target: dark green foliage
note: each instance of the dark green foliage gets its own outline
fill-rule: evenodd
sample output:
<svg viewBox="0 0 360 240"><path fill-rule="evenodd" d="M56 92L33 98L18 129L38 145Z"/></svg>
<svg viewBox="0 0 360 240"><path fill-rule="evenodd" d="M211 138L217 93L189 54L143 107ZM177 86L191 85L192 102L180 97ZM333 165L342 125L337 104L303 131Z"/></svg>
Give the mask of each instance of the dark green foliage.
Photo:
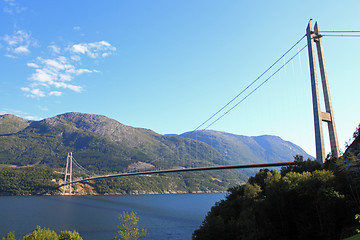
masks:
<svg viewBox="0 0 360 240"><path fill-rule="evenodd" d="M315 161L308 159L305 161L303 160L303 156L299 155L296 155L294 158L295 165L291 165L284 167L281 168L281 175L283 176L287 174L289 172L293 172L302 173L306 171L311 172L315 171L316 170L321 170L322 168L321 164L316 161Z"/></svg>
<svg viewBox="0 0 360 240"><path fill-rule="evenodd" d="M358 211L360 211L360 160L356 157L350 152L344 161L343 157L338 158L334 158L328 159L323 168L333 171L337 179L335 187L344 193L348 198L349 206L352 205L352 207Z"/></svg>
<svg viewBox="0 0 360 240"><path fill-rule="evenodd" d="M216 204L207 215L200 229L196 230L193 235L193 239L340 239L341 235L346 228L353 225L354 207L353 200L338 182L338 173L328 170L319 170L316 163L307 162L297 157L297 164L282 169L281 174L276 171L262 170L255 176L249 179L248 183L230 189L230 193L226 199ZM337 165L344 165L338 161Z"/></svg>
<svg viewBox="0 0 360 240"><path fill-rule="evenodd" d="M47 167L41 166L43 167L32 167L18 168L4 167L0 168L0 195L29 195L42 194L52 192L52 193L57 191L58 185L50 180L58 178L62 175L56 173L51 169Z"/></svg>

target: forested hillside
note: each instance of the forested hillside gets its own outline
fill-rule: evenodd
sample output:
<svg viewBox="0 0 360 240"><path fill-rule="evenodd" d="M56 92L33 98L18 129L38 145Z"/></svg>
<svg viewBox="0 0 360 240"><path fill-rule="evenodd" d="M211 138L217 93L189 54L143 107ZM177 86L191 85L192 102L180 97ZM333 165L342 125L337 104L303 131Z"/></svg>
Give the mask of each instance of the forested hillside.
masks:
<svg viewBox="0 0 360 240"><path fill-rule="evenodd" d="M206 217L201 227L193 233L193 239L204 239L208 240L215 239L300 239L342 239L356 234L356 229L359 222L353 217L360 212L359 204L360 200L360 169L359 127L354 134L352 143L345 152L344 156L337 158L328 158L324 165L309 160L305 161L302 156L296 156L295 160L296 164L292 166L282 167L281 171L262 169L244 185L240 185L230 189L230 194L223 201L216 203Z"/></svg>
<svg viewBox="0 0 360 240"><path fill-rule="evenodd" d="M73 153L74 157L82 166L91 171L99 174L119 172L127 170L133 170L158 168L189 167L227 164L226 160L214 149L202 142L175 136L164 136L147 129L143 129L126 126L112 119L99 115L76 113L67 113L39 121L30 121L11 115L2 115L0 119L0 162L4 167L0 175L5 180L0 183L1 194L40 194L37 190L30 191L22 189L11 189L11 182L7 181L9 174L20 180L26 179L30 175L25 174L28 168L16 169L20 167L36 165L31 171L41 171L40 166L48 166L62 173L68 151ZM213 171L208 173L171 174L164 176L158 176L115 179L90 183L85 186L79 185L78 192L84 194L122 193L121 194L150 192L157 193L184 192L213 191L226 191L228 187L244 182L247 177L236 171L229 171L223 172ZM41 180L33 178L29 179L35 185ZM45 184L50 184L51 179ZM59 176L56 181L60 180Z"/></svg>

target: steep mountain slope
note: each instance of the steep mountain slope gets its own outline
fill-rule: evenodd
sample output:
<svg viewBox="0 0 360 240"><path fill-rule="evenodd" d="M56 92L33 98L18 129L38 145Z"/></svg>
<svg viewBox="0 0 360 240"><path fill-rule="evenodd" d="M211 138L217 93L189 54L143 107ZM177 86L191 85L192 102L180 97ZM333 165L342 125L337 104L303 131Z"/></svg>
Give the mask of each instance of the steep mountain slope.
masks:
<svg viewBox="0 0 360 240"><path fill-rule="evenodd" d="M214 148L226 159L232 164L266 163L275 162L284 162L293 161L293 157L298 154L304 156L305 159L311 156L298 146L290 142L282 140L280 137L267 135L261 136L251 137L209 130L204 131L189 132L182 134L179 136L198 140L208 144Z"/></svg>
<svg viewBox="0 0 360 240"><path fill-rule="evenodd" d="M6 115L0 115L0 134L8 134L15 133L27 127L30 123L31 122L27 120L14 115L8 114L4 114Z"/></svg>
<svg viewBox="0 0 360 240"><path fill-rule="evenodd" d="M157 167L179 166L183 167L202 165L225 164L225 160L218 152L210 154L210 147L206 144L189 139L172 136L166 136L160 135L150 130L126 126L112 119L100 115L76 113L67 113L39 121L28 122L28 126L23 125L11 130L0 130L7 133L0 135L0 163L23 165L33 164L39 162L54 167L61 167L67 152L74 152L76 159L80 161L83 166L96 170L118 171L126 169L132 164L139 162L147 163ZM16 122L25 122L22 120L16 118ZM2 124L7 126L12 124Z"/></svg>

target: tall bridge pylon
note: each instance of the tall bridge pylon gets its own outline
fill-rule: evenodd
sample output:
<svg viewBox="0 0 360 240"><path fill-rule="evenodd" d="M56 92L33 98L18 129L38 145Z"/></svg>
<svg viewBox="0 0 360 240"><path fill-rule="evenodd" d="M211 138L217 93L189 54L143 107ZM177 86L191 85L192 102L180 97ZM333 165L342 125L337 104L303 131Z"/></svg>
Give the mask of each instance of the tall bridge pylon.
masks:
<svg viewBox="0 0 360 240"><path fill-rule="evenodd" d="M322 122L328 122L328 127L331 150L332 157L339 157L340 154L337 136L330 94L324 56L323 51L322 42L319 25L316 21L313 32L312 27L312 21L310 20L306 30L307 41L308 43L308 48L309 62L312 92L313 109L314 121L315 137L316 149L316 160L322 164L325 162L325 151L323 133ZM323 93L326 111L322 112L320 108L319 91L317 74L316 67L316 58L314 50L314 45L316 45L317 52L317 56L319 63L320 72L322 83Z"/></svg>
<svg viewBox="0 0 360 240"><path fill-rule="evenodd" d="M67 154L66 167L64 179L64 184L66 184L68 182L72 182L72 165L73 161L72 152L71 152ZM65 185L63 187L63 194L67 194L65 193L71 194L72 192L72 184L70 183L71 184ZM68 190L68 192L65 191Z"/></svg>

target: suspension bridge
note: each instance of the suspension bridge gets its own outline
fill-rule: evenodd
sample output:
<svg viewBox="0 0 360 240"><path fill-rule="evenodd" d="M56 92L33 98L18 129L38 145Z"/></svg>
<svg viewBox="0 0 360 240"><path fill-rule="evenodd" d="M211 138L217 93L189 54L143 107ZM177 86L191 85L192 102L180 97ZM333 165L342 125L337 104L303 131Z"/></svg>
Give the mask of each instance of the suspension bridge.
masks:
<svg viewBox="0 0 360 240"><path fill-rule="evenodd" d="M306 29L306 33L288 50L267 69L230 101L210 117L191 132L204 131L217 122L244 101L273 77L307 47L308 51L312 95L314 122L316 153L316 160L322 164L325 162L325 151L322 124L325 121L328 125L329 137L331 149L331 153L333 157L339 157L340 154L330 94L322 44L322 37L326 36L359 37L360 31L321 31L317 22L312 30L312 21L310 20ZM136 171L130 171L105 175L95 175L80 165L73 157L72 153L68 153L65 172L64 181L60 187L63 187L63 192L71 194L72 190L71 184L103 179L116 178L120 177L159 174L217 170L234 169L275 167L291 165L295 162L284 162L238 165L216 166L190 167L175 167L171 169L155 169ZM317 70L316 65L316 59L318 60L324 100L325 110L321 112L319 96L319 87ZM91 177L84 178L73 180L73 165ZM288 55L296 47L298 47L298 51L276 69L274 69L284 57ZM305 39L308 41L300 49L298 45ZM264 76L270 72L273 72L267 77ZM228 107L233 103L233 107ZM250 91L251 87L255 88ZM317 51L315 53L315 46Z"/></svg>

